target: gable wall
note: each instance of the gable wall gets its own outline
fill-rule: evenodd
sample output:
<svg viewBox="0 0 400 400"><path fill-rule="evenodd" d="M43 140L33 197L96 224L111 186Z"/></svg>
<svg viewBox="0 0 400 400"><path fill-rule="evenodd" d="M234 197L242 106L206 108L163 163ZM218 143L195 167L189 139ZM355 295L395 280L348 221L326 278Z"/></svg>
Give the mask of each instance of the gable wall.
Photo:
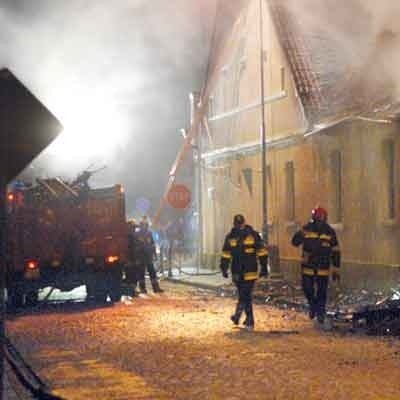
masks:
<svg viewBox="0 0 400 400"><path fill-rule="evenodd" d="M278 246L282 262L282 268L293 270L299 263L299 251L291 246L290 241L292 234L309 219L311 209L318 203L327 208L331 216L335 203L330 156L335 149L342 153L342 186L343 220L336 226L346 267L345 272L353 282L370 282L374 274L366 266L396 266L400 264L400 217L393 221L387 220L383 204L387 203L387 191L382 156L382 143L385 138L395 138L397 157L400 153L400 143L397 137L398 124L382 124L360 121L340 124L307 139L302 139L306 124L284 53L280 46L268 9L265 7L265 26L264 37L266 53L265 72L266 97L281 92L281 67L285 68L286 98L266 106L267 141L289 137L301 139L271 148L266 155L269 174L267 181L268 203L268 219L270 227L270 244ZM209 152L230 147L259 143L260 107L222 120L209 122L211 141L203 130L201 141L203 158L202 173L202 197L203 249L207 263L214 266L218 264L218 257L224 236L231 227L233 214L243 213L251 225L260 231L262 223L261 202L262 195L260 150L256 147L246 155L239 151L230 153L229 157L206 157ZM249 0L249 7L243 11L226 43L226 61L211 91L214 97L211 117L260 100L260 77L258 23L258 1ZM287 162L293 162L295 178L295 219L290 221L287 217L287 187L285 167ZM251 194L245 180L243 170L252 169L252 189ZM396 199L396 213L400 216L400 204ZM389 276L397 272L397 268L389 267ZM399 184L395 191L399 198ZM241 61L243 69L237 68Z"/></svg>

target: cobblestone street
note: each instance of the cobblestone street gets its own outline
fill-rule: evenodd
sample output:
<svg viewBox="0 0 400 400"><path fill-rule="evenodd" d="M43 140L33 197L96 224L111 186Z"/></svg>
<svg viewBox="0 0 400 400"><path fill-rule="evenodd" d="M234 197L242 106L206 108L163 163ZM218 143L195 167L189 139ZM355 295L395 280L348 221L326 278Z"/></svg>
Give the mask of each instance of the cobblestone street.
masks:
<svg viewBox="0 0 400 400"><path fill-rule="evenodd" d="M213 293L181 285L163 282L166 293L131 299L109 307L92 308L82 303L48 305L21 315L7 322L8 335L40 376L52 387L55 393L68 399L183 399L363 399L400 399L400 344L398 340L354 335L339 330L329 333L316 330L305 314L259 305L255 306L256 330L250 333L232 325L229 317L234 307L234 299L217 297Z"/></svg>

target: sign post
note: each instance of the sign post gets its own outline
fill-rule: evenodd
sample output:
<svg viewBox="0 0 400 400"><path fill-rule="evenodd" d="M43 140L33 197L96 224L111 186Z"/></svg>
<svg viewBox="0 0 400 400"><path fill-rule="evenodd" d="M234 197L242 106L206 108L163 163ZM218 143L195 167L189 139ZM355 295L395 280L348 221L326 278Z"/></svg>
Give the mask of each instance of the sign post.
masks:
<svg viewBox="0 0 400 400"><path fill-rule="evenodd" d="M170 189L167 195L167 200L171 207L178 209L184 209L188 207L191 201L191 193L189 189L184 185L182 184L174 184Z"/></svg>
<svg viewBox="0 0 400 400"><path fill-rule="evenodd" d="M182 210L188 207L191 202L191 193L189 189L185 185L181 184L173 184L170 188L167 194L167 200L170 206L176 209L180 209ZM170 241L168 261L168 277L172 277L172 244L174 241Z"/></svg>
<svg viewBox="0 0 400 400"><path fill-rule="evenodd" d="M0 400L3 400L4 388L4 356L5 334L5 291L7 274L6 233L6 184L17 175L46 147L51 143L62 130L62 126L59 122L27 88L7 69L3 67L0 71Z"/></svg>

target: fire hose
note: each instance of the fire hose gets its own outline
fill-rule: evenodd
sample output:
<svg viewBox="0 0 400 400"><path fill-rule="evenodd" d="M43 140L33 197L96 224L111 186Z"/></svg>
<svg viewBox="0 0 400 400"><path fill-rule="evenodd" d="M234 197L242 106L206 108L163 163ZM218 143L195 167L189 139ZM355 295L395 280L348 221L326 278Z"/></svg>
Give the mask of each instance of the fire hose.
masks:
<svg viewBox="0 0 400 400"><path fill-rule="evenodd" d="M54 395L40 378L26 362L16 348L9 339L10 338L5 337L4 349L5 351L5 357L11 368L15 374L22 386L32 394L35 399L40 400L63 400L62 397Z"/></svg>

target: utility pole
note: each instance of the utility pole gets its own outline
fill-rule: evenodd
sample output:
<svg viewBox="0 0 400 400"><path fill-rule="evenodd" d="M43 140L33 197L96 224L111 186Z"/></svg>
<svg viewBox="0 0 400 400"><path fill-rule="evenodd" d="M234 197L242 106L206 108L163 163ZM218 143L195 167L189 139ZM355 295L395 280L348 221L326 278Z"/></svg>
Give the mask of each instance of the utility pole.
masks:
<svg viewBox="0 0 400 400"><path fill-rule="evenodd" d="M9 147L9 134L10 128L8 120L4 116L4 112L8 114L9 110L7 102L2 99L0 101L0 106L3 112L3 117L0 121L0 136L1 140L0 145L0 158L2 161L2 167L0 171L0 400L3 400L5 394L4 391L5 365L5 344L6 338L5 315L6 311L5 307L6 271L7 267L6 260L6 227L7 223L6 216L6 196L7 180L9 161L9 155L8 151Z"/></svg>
<svg viewBox="0 0 400 400"><path fill-rule="evenodd" d="M201 202L201 172L200 141L199 136L197 133L192 143L192 148L194 167L194 183L193 187L194 191L194 197L196 214L197 226L197 233L196 237L198 245L196 247L196 272L199 273L201 261L202 245L202 232L201 211L202 207ZM190 102L190 123L193 130L195 114L199 112L198 108L201 97L200 92L191 92L189 96ZM201 124L194 129L201 130Z"/></svg>
<svg viewBox="0 0 400 400"><path fill-rule="evenodd" d="M6 229L6 182L5 175L1 171L0 182L0 258L1 256L0 265L0 400L3 400L4 388L4 365L5 355L4 351L5 339L5 291L6 269L6 264L5 259L6 253L5 249Z"/></svg>
<svg viewBox="0 0 400 400"><path fill-rule="evenodd" d="M268 245L268 219L267 196L267 185L266 178L267 180L266 157L266 133L265 110L265 87L264 64L265 59L264 48L264 32L263 9L263 0L259 0L259 21L260 43L260 74L261 96L261 161L262 197L262 228L263 238Z"/></svg>

